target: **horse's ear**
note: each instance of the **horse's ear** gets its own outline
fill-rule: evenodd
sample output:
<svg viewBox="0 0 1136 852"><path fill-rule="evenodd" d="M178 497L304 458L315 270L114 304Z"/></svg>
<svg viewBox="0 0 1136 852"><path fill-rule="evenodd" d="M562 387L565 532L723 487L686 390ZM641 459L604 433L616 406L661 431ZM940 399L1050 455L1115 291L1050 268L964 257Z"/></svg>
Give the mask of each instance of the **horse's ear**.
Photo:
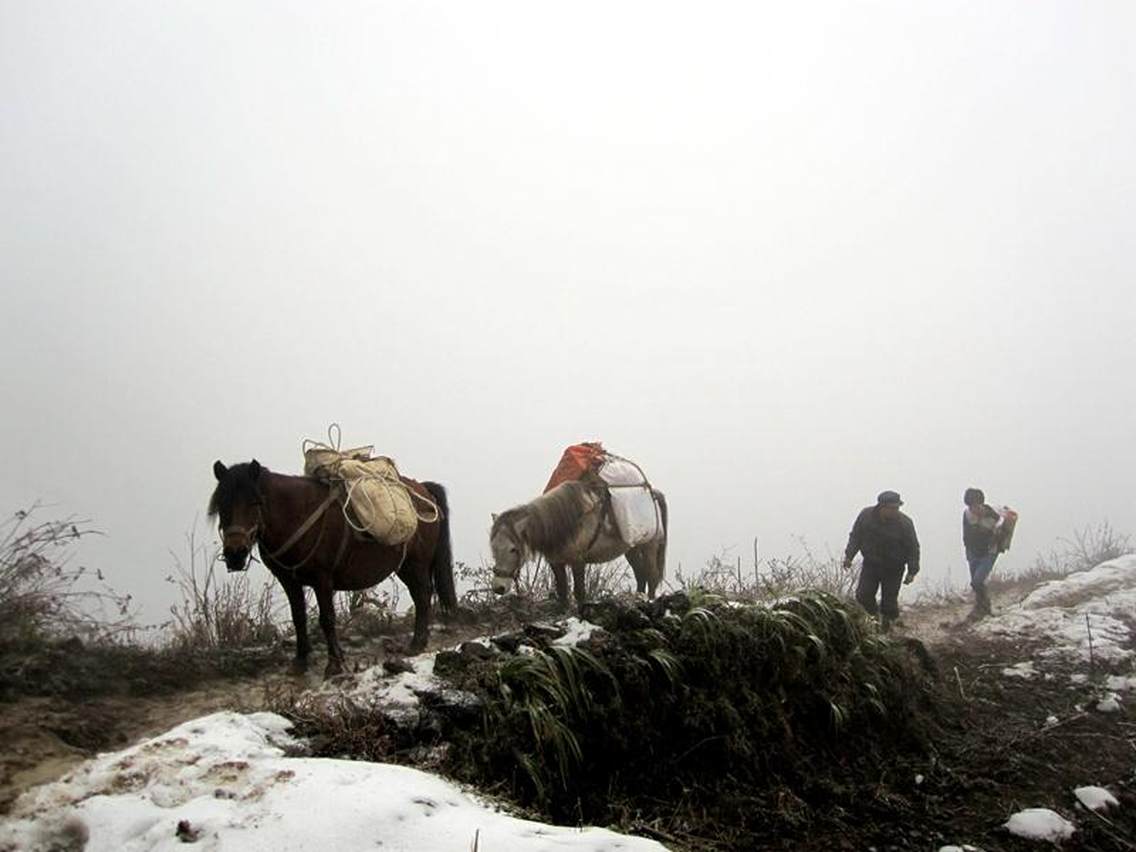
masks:
<svg viewBox="0 0 1136 852"><path fill-rule="evenodd" d="M497 513L491 513L491 519L492 523L496 523L499 517Z"/></svg>
<svg viewBox="0 0 1136 852"><path fill-rule="evenodd" d="M222 481L228 471L225 465L219 460L214 462L213 471L217 480Z"/></svg>
<svg viewBox="0 0 1136 852"><path fill-rule="evenodd" d="M251 478L255 481L257 481L262 471L262 468L259 462L255 459L253 459L250 464L249 470Z"/></svg>

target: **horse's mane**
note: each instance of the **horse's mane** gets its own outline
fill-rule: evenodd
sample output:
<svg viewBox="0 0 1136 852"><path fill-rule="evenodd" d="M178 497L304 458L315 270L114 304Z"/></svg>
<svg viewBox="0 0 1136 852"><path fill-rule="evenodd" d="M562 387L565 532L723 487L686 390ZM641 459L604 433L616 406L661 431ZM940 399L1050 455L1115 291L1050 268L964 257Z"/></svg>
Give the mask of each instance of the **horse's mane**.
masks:
<svg viewBox="0 0 1136 852"><path fill-rule="evenodd" d="M554 551L568 543L578 530L581 518L589 507L586 498L592 489L581 481L568 481L527 504L510 509L500 514L493 525L494 533L503 524L515 529L515 523L523 517L527 521L524 531L524 539L532 549L543 552Z"/></svg>
<svg viewBox="0 0 1136 852"><path fill-rule="evenodd" d="M209 500L207 511L207 516L211 518L223 512L227 514L239 497L251 502L259 502L260 496L258 485L251 472L251 463L241 463L230 466L223 478L219 481ZM268 470L260 465L261 475Z"/></svg>

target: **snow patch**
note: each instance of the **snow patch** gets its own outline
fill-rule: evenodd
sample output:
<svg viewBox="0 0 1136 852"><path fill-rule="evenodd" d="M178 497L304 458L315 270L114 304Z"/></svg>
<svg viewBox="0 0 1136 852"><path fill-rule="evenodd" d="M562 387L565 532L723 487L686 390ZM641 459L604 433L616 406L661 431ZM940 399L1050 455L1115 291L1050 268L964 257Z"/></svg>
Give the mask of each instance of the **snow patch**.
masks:
<svg viewBox="0 0 1136 852"><path fill-rule="evenodd" d="M140 852L144 850L184 851L182 836L191 836L212 852L267 852L284 849L333 849L353 852L378 848L438 852L471 848L475 835L481 848L498 852L582 850L613 852L658 852L664 848L656 842L594 828L577 829L551 826L506 815L441 778L408 767L341 760L286 757L285 748L296 743L287 733L290 722L274 714L219 713L189 722L126 750L97 757L60 781L31 790L15 802L8 823L0 829L0 848L35 848L43 841L42 826L77 822L89 832L88 852Z"/></svg>
<svg viewBox="0 0 1136 852"><path fill-rule="evenodd" d="M1055 812L1047 808L1030 808L1012 815L1004 826L1013 835L1027 839L1057 842L1068 839L1076 830L1073 824Z"/></svg>
<svg viewBox="0 0 1136 852"><path fill-rule="evenodd" d="M1029 680L1037 676L1040 673L1035 669L1032 661L1027 661L1016 664L1013 666L1002 669L1002 675L1009 677L1016 677Z"/></svg>
<svg viewBox="0 0 1136 852"><path fill-rule="evenodd" d="M301 711L315 711L332 712L344 705L369 711L381 708L384 715L400 726L415 727L420 720L422 696L444 694L454 703L461 703L463 696L474 702L474 696L452 689L443 679L433 675L437 652L427 652L405 659L413 670L390 675L381 665L368 667L346 683L340 680L328 681L302 695L295 706ZM561 647L575 646L604 628L575 617L555 621L551 626L565 633L550 644ZM473 643L490 648L494 647L490 637L476 637L447 650L459 651L462 644ZM516 652L527 657L536 653L535 648L521 643Z"/></svg>
<svg viewBox="0 0 1136 852"><path fill-rule="evenodd" d="M1062 578L1041 584L1022 601L1022 608L1037 609L1052 607L1075 608L1087 602L1107 599L1116 595L1127 596L1133 594L1136 577L1136 554L1121 557L1101 563L1089 570L1074 573Z"/></svg>
<svg viewBox="0 0 1136 852"><path fill-rule="evenodd" d="M597 631L604 631L601 627L573 616L563 621L555 623L557 627L565 629L565 634L551 643L555 646L575 646L588 639Z"/></svg>
<svg viewBox="0 0 1136 852"><path fill-rule="evenodd" d="M1110 693L1096 704L1096 708L1099 712L1108 713L1120 712L1121 706L1119 696L1115 693Z"/></svg>
<svg viewBox="0 0 1136 852"><path fill-rule="evenodd" d="M1127 692L1136 690L1136 676L1118 676L1114 675L1107 678L1105 682L1106 688L1114 692Z"/></svg>
<svg viewBox="0 0 1136 852"><path fill-rule="evenodd" d="M1041 656L1118 662L1131 658L1134 652L1126 647L1132 638L1129 624L1136 609L1136 555L1129 555L1102 563L1089 570L1073 574L1041 585L1016 606L1003 610L997 617L986 619L975 627L976 634L1017 642L1030 641L1049 646Z"/></svg>
<svg viewBox="0 0 1136 852"><path fill-rule="evenodd" d="M1074 789L1073 793L1083 807L1096 812L1102 812L1115 807L1119 807L1119 802L1112 793L1103 787L1095 786L1083 786Z"/></svg>
<svg viewBox="0 0 1136 852"><path fill-rule="evenodd" d="M398 724L413 726L419 719L420 695L441 692L447 685L433 674L436 651L408 658L406 662L412 667L411 671L392 674L386 672L381 665L368 668L359 674L347 685L331 680L325 681L318 687L303 694L295 704L301 712L319 711L329 712L345 704L358 709L372 710L381 707L384 714Z"/></svg>

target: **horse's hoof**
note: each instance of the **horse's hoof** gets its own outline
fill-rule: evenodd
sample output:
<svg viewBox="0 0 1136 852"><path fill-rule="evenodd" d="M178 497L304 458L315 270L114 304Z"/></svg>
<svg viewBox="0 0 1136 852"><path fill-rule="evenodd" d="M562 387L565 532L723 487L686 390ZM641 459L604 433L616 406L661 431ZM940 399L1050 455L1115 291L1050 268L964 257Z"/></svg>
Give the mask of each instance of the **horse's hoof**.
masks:
<svg viewBox="0 0 1136 852"><path fill-rule="evenodd" d="M289 668L290 673L294 675L305 675L308 670L308 660L305 658L295 658L292 662Z"/></svg>
<svg viewBox="0 0 1136 852"><path fill-rule="evenodd" d="M332 659L328 663L325 669L324 676L325 680L330 679L336 676L343 674L343 667L340 661Z"/></svg>
<svg viewBox="0 0 1136 852"><path fill-rule="evenodd" d="M418 654L422 652L426 649L427 643L427 639L418 640L416 639L411 641L409 648L409 654Z"/></svg>

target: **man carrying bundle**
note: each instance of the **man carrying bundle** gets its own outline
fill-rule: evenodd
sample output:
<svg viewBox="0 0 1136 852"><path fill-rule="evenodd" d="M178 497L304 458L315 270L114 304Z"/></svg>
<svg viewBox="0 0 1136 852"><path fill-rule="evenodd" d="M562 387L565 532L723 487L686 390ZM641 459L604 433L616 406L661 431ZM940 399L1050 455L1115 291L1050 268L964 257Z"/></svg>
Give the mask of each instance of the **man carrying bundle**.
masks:
<svg viewBox="0 0 1136 852"><path fill-rule="evenodd" d="M848 569L857 553L864 555L855 599L872 615L879 613L881 629L885 633L899 616L898 597L901 584L910 584L919 572L920 548L912 520L898 509L903 504L898 492L884 491L878 495L877 504L863 509L859 514L851 531L845 553L843 566ZM880 597L877 605L877 590Z"/></svg>
<svg viewBox="0 0 1136 852"><path fill-rule="evenodd" d="M999 554L1009 549L1017 519L1017 513L1007 507L1003 507L1001 513L985 503L985 493L980 489L971 487L964 491L963 533L964 548L971 576L971 585L975 593L975 606L966 621L975 621L992 614L991 600L986 584Z"/></svg>

